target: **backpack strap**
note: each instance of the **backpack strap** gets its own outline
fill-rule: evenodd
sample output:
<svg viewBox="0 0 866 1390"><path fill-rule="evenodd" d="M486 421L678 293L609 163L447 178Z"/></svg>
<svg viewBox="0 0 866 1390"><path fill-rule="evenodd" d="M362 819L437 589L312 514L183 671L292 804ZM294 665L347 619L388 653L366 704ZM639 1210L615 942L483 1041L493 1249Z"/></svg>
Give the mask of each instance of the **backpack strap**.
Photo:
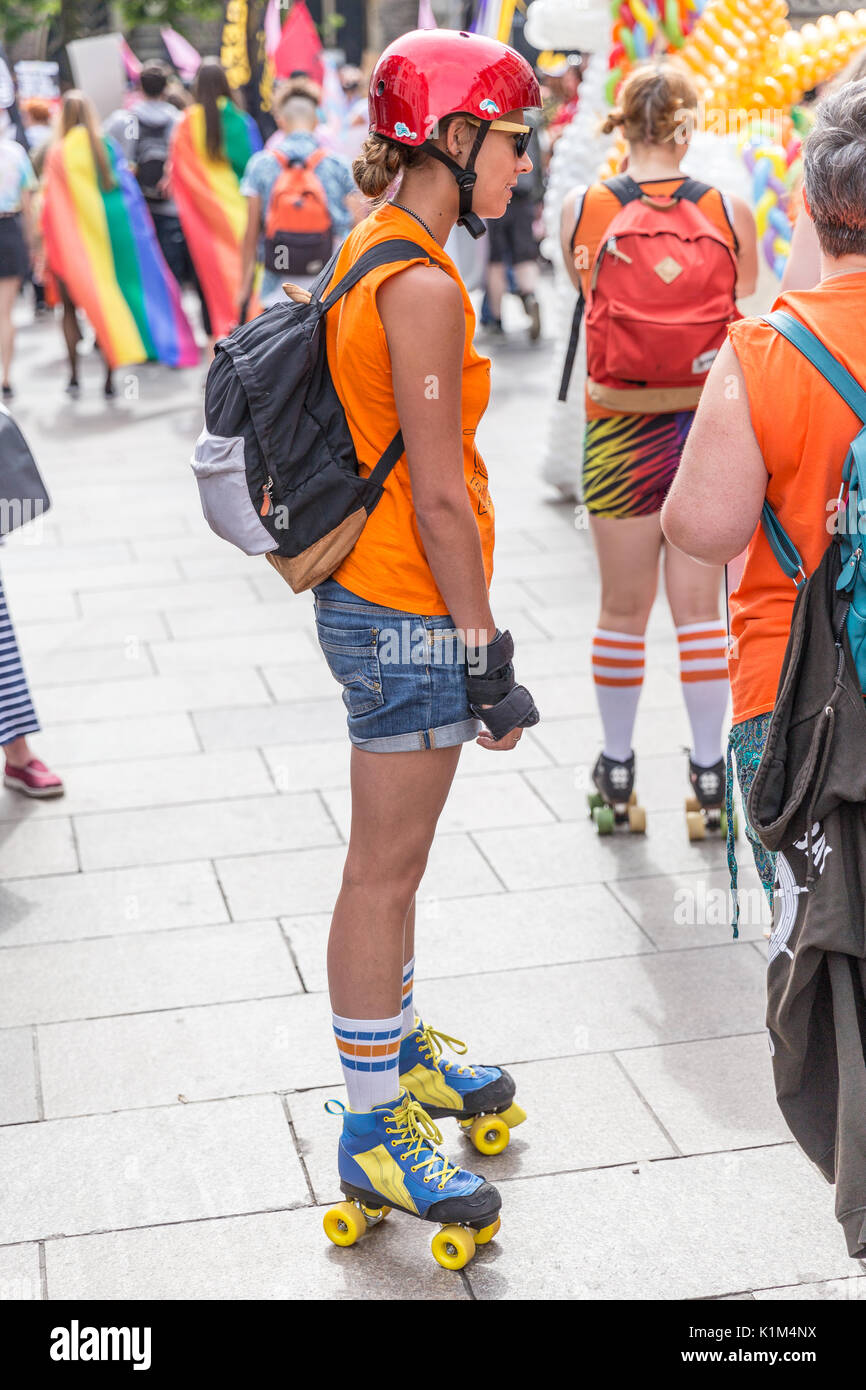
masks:
<svg viewBox="0 0 866 1390"><path fill-rule="evenodd" d="M578 296L573 315L557 400L561 402L566 401L578 345L580 331L585 305L582 286L578 286ZM573 254L575 241L582 216L588 188L585 188L575 206L576 214L574 226L569 243Z"/></svg>
<svg viewBox="0 0 866 1390"><path fill-rule="evenodd" d="M389 263L422 258L429 262L431 258L427 250L407 239L394 238L379 243L370 248L355 262L322 303L322 312L327 313L333 305L371 271ZM327 281L327 273L336 261L335 256L316 281L311 293L315 296Z"/></svg>
<svg viewBox="0 0 866 1390"><path fill-rule="evenodd" d="M714 191L712 186L687 177L681 185L670 195L675 199L680 200L684 199L696 205L708 192Z"/></svg>
<svg viewBox="0 0 866 1390"><path fill-rule="evenodd" d="M826 347L814 333L792 315L782 310L775 310L761 318L795 346L822 375L858 417L862 424L866 424L866 393L851 374ZM770 545L783 571L800 587L806 576L799 553L779 521L769 503L765 500L761 516L761 522Z"/></svg>
<svg viewBox="0 0 866 1390"><path fill-rule="evenodd" d="M305 162L305 167L312 172L325 157L327 152L324 148L319 147L310 154Z"/></svg>
<svg viewBox="0 0 866 1390"><path fill-rule="evenodd" d="M614 194L622 206L639 199L643 196L643 191L639 184L627 173L623 173L603 181L602 186Z"/></svg>
<svg viewBox="0 0 866 1390"><path fill-rule="evenodd" d="M334 304L369 272L382 266L394 262L412 260L421 257L429 261L429 253L417 244L407 239L394 238L379 243L371 248L359 258L322 303L323 314L327 312ZM394 466L404 451L403 432L399 429L365 481L371 489L382 487ZM328 281L336 261L339 251L333 256L312 287L311 292L315 298Z"/></svg>

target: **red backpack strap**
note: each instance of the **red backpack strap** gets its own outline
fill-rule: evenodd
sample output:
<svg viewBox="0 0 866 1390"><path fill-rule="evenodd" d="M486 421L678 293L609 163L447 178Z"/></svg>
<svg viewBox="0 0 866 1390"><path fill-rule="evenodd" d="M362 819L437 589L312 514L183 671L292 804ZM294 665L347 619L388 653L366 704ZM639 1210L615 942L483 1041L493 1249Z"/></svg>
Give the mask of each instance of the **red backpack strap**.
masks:
<svg viewBox="0 0 866 1390"><path fill-rule="evenodd" d="M305 167L309 170L313 171L326 156L327 152L324 148L320 147L311 153L305 162Z"/></svg>
<svg viewBox="0 0 866 1390"><path fill-rule="evenodd" d="M276 159L283 169L287 169L289 166L289 160L283 152L275 148L274 148L269 151Z"/></svg>

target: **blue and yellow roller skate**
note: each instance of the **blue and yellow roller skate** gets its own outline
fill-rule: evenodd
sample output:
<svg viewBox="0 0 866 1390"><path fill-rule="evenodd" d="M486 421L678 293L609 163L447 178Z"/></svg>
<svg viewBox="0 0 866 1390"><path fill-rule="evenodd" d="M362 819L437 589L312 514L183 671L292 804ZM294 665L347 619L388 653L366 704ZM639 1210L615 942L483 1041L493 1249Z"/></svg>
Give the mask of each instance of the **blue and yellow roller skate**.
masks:
<svg viewBox="0 0 866 1390"><path fill-rule="evenodd" d="M477 1245L488 1243L499 1230L500 1193L481 1176L452 1164L435 1146L441 1142L441 1134L423 1108L403 1091L399 1099L364 1113L343 1109L343 1128L338 1151L340 1186L348 1200L329 1209L323 1219L325 1234L337 1246L350 1246L394 1209L442 1225L432 1241L432 1254L442 1267L458 1271L472 1259ZM328 1101L326 1109L341 1102Z"/></svg>
<svg viewBox="0 0 866 1390"><path fill-rule="evenodd" d="M455 1118L469 1136L476 1149L487 1157L501 1153L510 1142L510 1131L526 1119L526 1112L514 1102L515 1082L508 1072L497 1067L453 1063L442 1058L443 1044L460 1056L466 1055L467 1044L436 1030L416 1018L416 1027L402 1040L399 1057L400 1083L433 1119Z"/></svg>

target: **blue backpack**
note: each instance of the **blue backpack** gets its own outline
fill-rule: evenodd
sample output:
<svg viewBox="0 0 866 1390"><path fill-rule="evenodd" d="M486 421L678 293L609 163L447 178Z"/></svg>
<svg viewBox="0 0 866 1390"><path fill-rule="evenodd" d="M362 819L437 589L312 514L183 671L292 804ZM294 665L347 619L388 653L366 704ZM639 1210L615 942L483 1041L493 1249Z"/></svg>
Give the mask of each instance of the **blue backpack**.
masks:
<svg viewBox="0 0 866 1390"><path fill-rule="evenodd" d="M844 463L838 502L839 509L836 535L840 544L842 567L835 589L847 597L849 603L846 625L852 655L862 691L866 691L866 564L864 560L866 529L866 495L862 499L861 472L866 480L866 391L813 333L790 314L777 309L763 319L797 348L825 378L858 417L863 426L851 442ZM769 503L764 501L761 521L769 543L784 573L801 589L807 578L800 555ZM843 508L846 485L848 492L847 506Z"/></svg>

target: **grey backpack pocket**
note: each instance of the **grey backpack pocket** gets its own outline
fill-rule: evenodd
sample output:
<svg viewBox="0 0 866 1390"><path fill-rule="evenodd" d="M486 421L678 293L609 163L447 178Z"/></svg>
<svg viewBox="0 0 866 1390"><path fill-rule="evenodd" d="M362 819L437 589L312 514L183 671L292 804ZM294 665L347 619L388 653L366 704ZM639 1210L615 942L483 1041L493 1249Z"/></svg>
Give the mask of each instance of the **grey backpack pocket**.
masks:
<svg viewBox="0 0 866 1390"><path fill-rule="evenodd" d="M191 462L198 486L204 516L213 531L249 555L258 555L277 549L277 542L264 526L250 496L244 453L244 440L242 436L226 437L212 434L205 427L199 436Z"/></svg>

